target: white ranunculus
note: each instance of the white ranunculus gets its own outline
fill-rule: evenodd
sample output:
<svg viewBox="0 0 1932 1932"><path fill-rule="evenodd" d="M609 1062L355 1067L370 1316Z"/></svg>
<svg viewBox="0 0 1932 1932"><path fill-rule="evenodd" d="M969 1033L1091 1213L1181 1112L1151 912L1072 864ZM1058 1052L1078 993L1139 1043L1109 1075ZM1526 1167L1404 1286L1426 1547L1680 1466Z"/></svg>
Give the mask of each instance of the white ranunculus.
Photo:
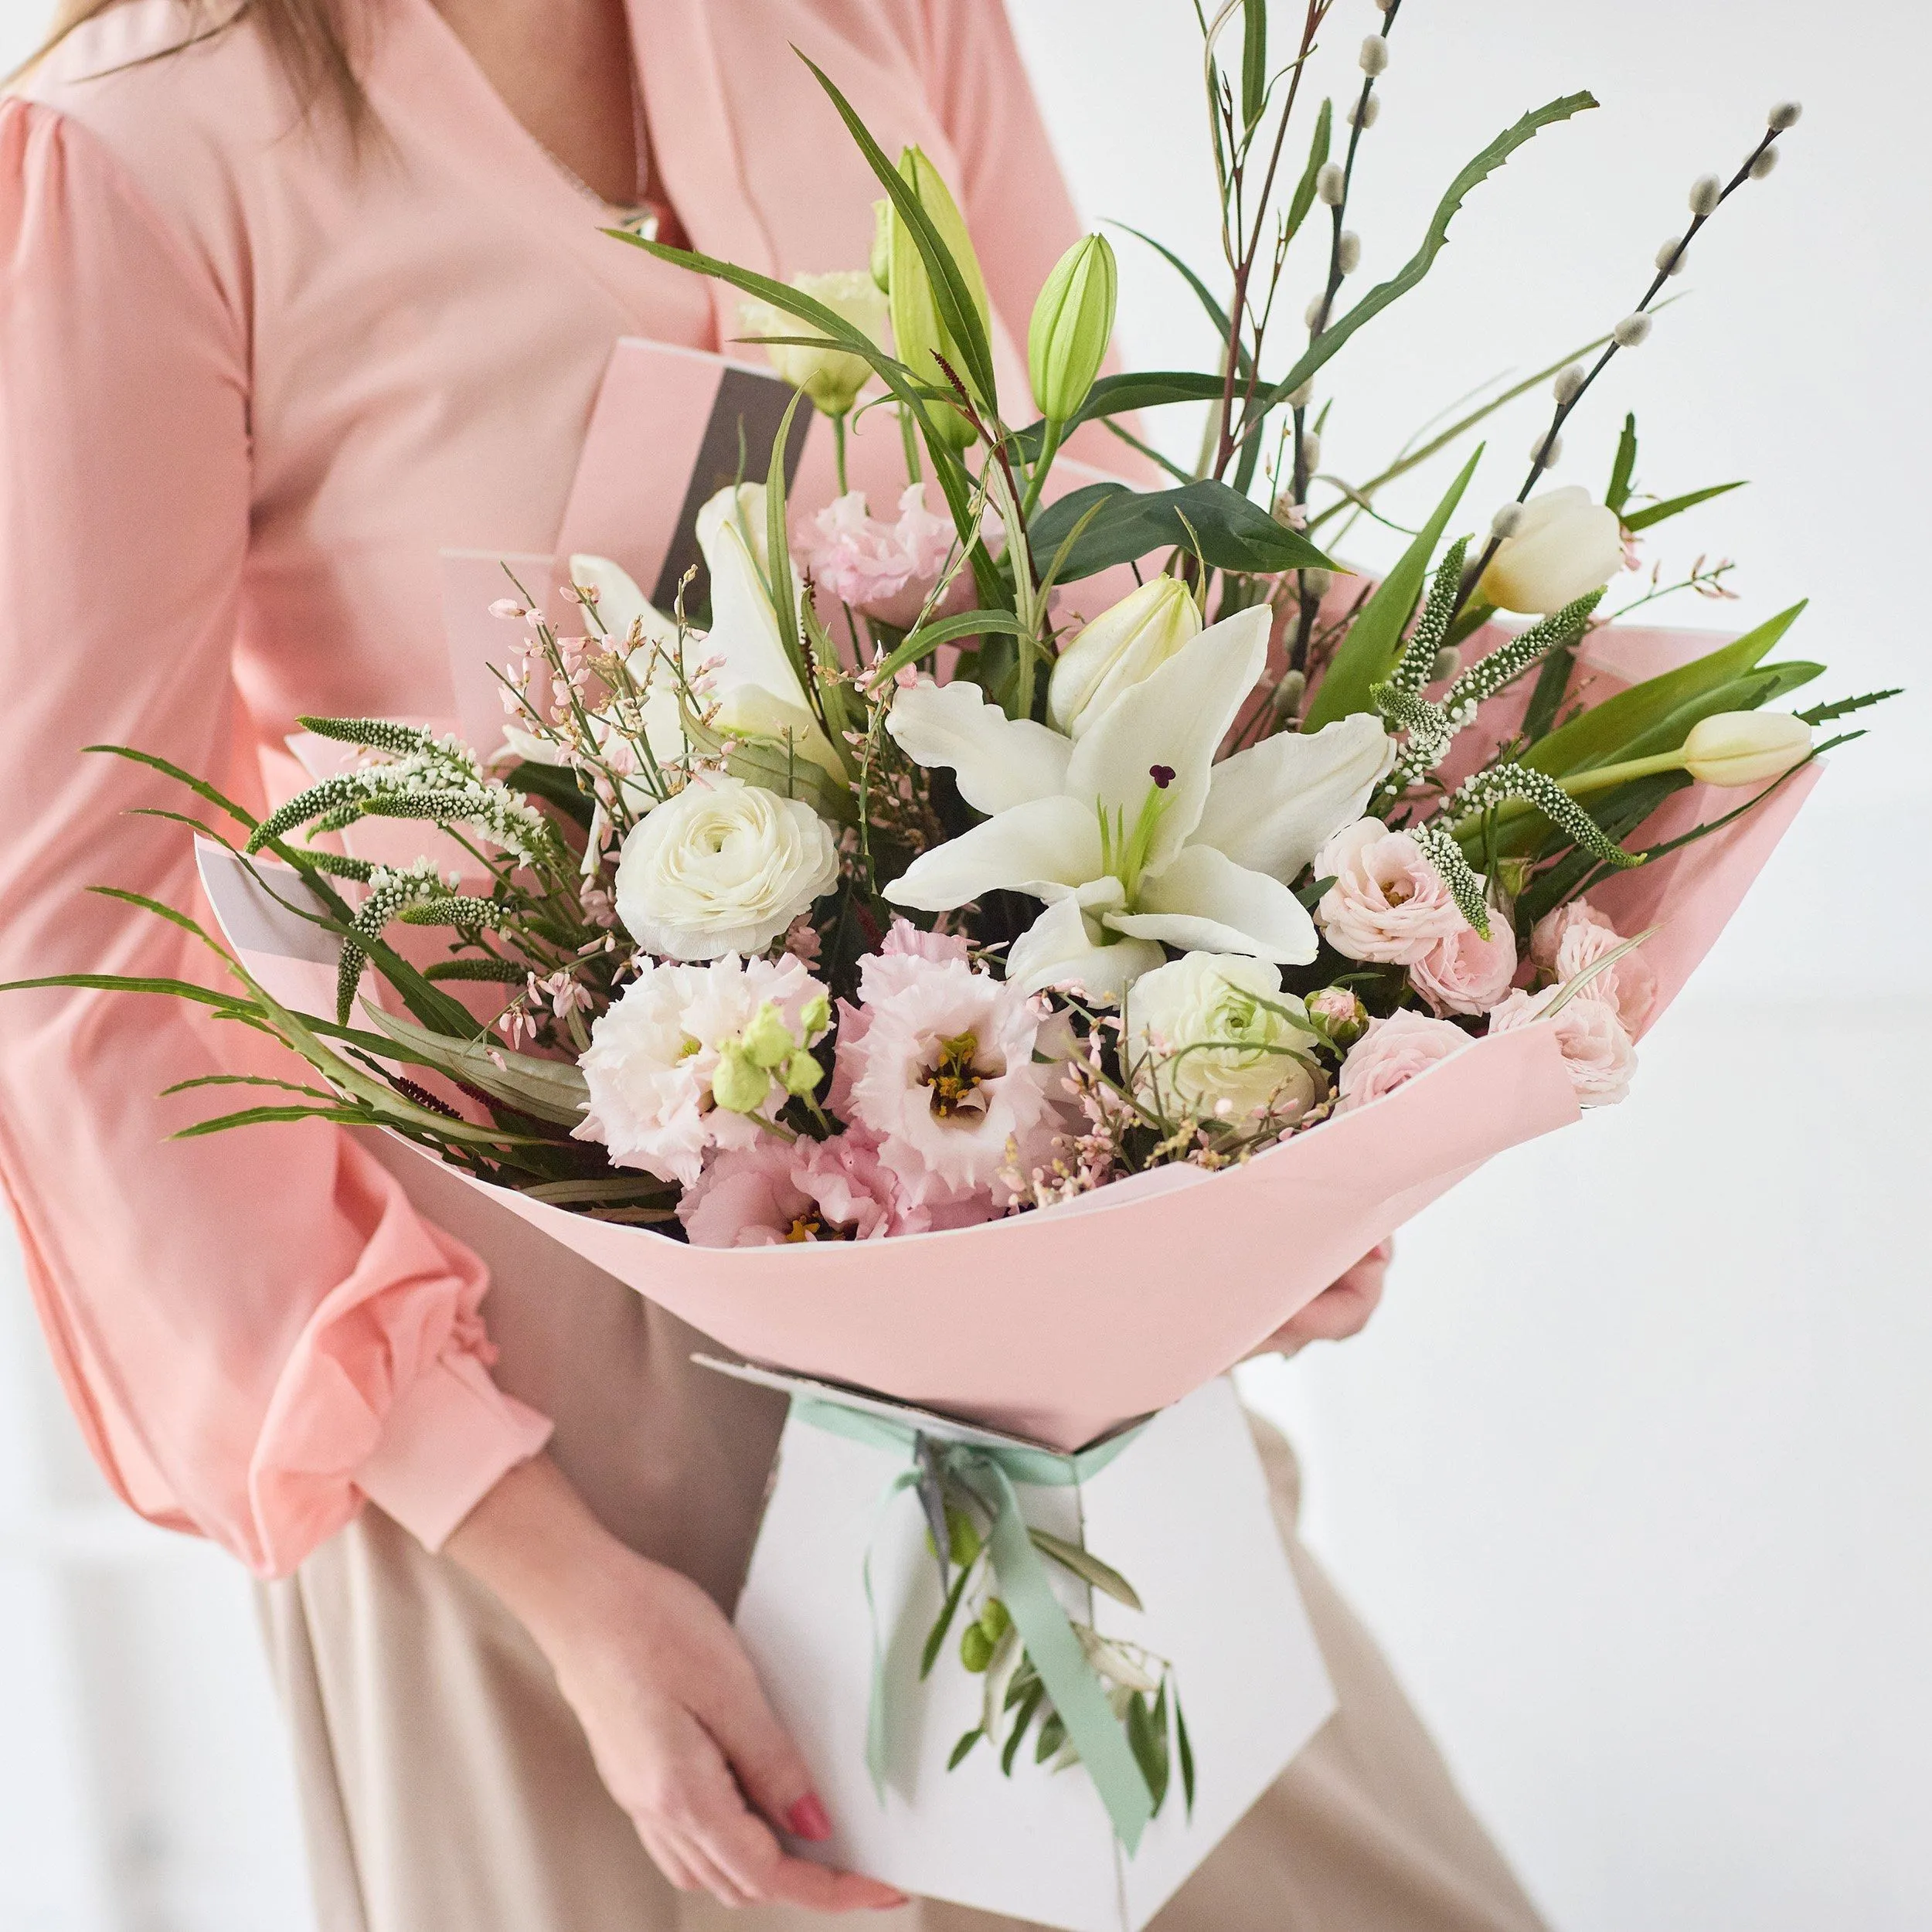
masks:
<svg viewBox="0 0 1932 1932"><path fill-rule="evenodd" d="M1056 728L1077 740L1119 694L1142 681L1198 634L1202 627L1198 608L1187 587L1172 577L1161 575L1141 585L1087 624L1060 655L1050 676L1048 706L1049 721Z"/></svg>
<svg viewBox="0 0 1932 1932"><path fill-rule="evenodd" d="M707 774L695 779L635 827L624 841L614 881L615 908L624 927L644 950L675 961L711 960L730 953L757 954L837 882L839 859L832 834L811 808L724 774Z"/></svg>
<svg viewBox="0 0 1932 1932"><path fill-rule="evenodd" d="M1482 577L1477 594L1482 600L1505 611L1526 614L1549 614L1606 583L1624 567L1621 526L1615 512L1591 498L1584 488L1572 485L1548 491L1525 503L1511 535L1504 539Z"/></svg>
<svg viewBox="0 0 1932 1932"><path fill-rule="evenodd" d="M1164 1114L1240 1121L1265 1109L1291 1121L1300 1118L1321 1098L1325 1084L1313 1056L1317 1037L1306 1023L1300 1000L1281 990L1280 971L1270 963L1238 955L1192 952L1137 978L1128 995L1124 1053L1135 1091Z"/></svg>
<svg viewBox="0 0 1932 1932"><path fill-rule="evenodd" d="M849 412L873 372L863 358L832 347L828 338L823 348L792 343L767 343L765 352L779 377L804 392L821 412L836 417ZM885 342L888 321L887 302L869 270L794 274L790 285L830 309L878 344ZM819 338L821 332L810 322L759 301L740 303L740 321L749 335Z"/></svg>

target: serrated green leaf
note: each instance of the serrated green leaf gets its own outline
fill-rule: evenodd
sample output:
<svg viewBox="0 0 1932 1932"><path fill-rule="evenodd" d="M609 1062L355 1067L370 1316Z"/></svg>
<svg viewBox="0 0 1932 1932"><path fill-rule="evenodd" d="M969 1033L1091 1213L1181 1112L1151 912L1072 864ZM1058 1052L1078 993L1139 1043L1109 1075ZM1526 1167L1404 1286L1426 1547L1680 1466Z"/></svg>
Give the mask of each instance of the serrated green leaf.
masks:
<svg viewBox="0 0 1932 1932"><path fill-rule="evenodd" d="M1815 706L1797 714L1812 726L1821 725L1903 694L1903 688L1889 688Z"/></svg>

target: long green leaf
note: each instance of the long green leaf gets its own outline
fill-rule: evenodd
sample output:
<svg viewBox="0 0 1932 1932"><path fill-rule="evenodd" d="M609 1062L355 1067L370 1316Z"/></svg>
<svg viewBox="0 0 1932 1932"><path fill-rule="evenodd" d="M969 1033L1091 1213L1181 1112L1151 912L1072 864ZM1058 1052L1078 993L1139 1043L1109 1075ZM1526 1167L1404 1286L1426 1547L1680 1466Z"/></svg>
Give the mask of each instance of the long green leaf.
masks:
<svg viewBox="0 0 1932 1932"><path fill-rule="evenodd" d="M1030 1529L1029 1533L1033 1545L1090 1585L1133 1611L1141 1611L1145 1607L1133 1587L1119 1573L1080 1545L1066 1541L1043 1530Z"/></svg>
<svg viewBox="0 0 1932 1932"><path fill-rule="evenodd" d="M533 1117L561 1125L575 1126L581 1119L589 1097L583 1074L571 1063L543 1060L491 1046L479 1039L459 1041L430 1032L364 1002L364 1015L376 1032L411 1049L413 1056Z"/></svg>
<svg viewBox="0 0 1932 1932"><path fill-rule="evenodd" d="M918 661L945 644L964 638L996 632L1019 636L1023 632L1017 619L1007 611L975 611L914 629L866 675L869 685L876 691L899 670Z"/></svg>
<svg viewBox="0 0 1932 1932"><path fill-rule="evenodd" d="M1087 421L1107 420L1116 415L1184 403L1219 402L1225 392L1224 378L1196 371L1128 372L1098 378L1077 413L1063 427L1066 434ZM1014 434L1013 441L1029 463L1038 460L1046 431L1043 420L1037 420Z"/></svg>
<svg viewBox="0 0 1932 1932"><path fill-rule="evenodd" d="M301 1107L290 1106L263 1106L208 1119L176 1131L168 1138L176 1140L192 1139L253 1125L318 1119L345 1125L368 1126L375 1124L373 1115L359 1108L338 1105Z"/></svg>
<svg viewBox="0 0 1932 1932"><path fill-rule="evenodd" d="M223 994L188 981L167 978L96 974L69 974L0 983L0 993L15 991L54 988L156 994L185 999L219 1009L236 1008L247 1004L233 994Z"/></svg>
<svg viewBox="0 0 1932 1932"><path fill-rule="evenodd" d="M100 743L83 747L83 753L114 756L150 767L172 779L200 796L252 831L258 821L242 807L222 794L212 784L158 756L118 744Z"/></svg>
<svg viewBox="0 0 1932 1932"><path fill-rule="evenodd" d="M1224 345L1230 333L1231 324L1226 311L1194 270L1176 253L1153 237L1125 223L1113 220L1108 223L1135 237L1152 249L1172 266L1195 294ZM1244 379L1253 363L1244 339L1237 343L1238 370Z"/></svg>
<svg viewBox="0 0 1932 1932"><path fill-rule="evenodd" d="M1641 510L1621 516L1624 529L1634 532L1643 531L1702 503L1746 485L1743 479L1718 485L1709 486L1651 505Z"/></svg>
<svg viewBox="0 0 1932 1932"><path fill-rule="evenodd" d="M1367 600L1340 643L1304 716L1302 729L1311 733L1343 716L1372 709L1371 690L1386 678L1400 652L1403 636L1420 598L1438 545L1485 451L1479 445L1401 557Z"/></svg>
<svg viewBox="0 0 1932 1932"><path fill-rule="evenodd" d="M1332 99L1325 98L1318 114L1306 164L1291 197L1285 223L1285 236L1292 240L1315 202L1318 175L1329 158L1332 144L1333 112Z"/></svg>
<svg viewBox="0 0 1932 1932"><path fill-rule="evenodd" d="M791 570L787 530L785 467L793 422L805 394L801 390L794 392L773 443L766 482L767 570L767 589L787 654L801 692L811 689L812 679L801 645L798 597Z"/></svg>
<svg viewBox="0 0 1932 1932"><path fill-rule="evenodd" d="M962 1564L946 1597L940 1612L929 1634L921 1654L919 1675L921 1682L928 1677L935 1664L947 1634L955 1618L972 1566Z"/></svg>
<svg viewBox="0 0 1932 1932"><path fill-rule="evenodd" d="M1204 560L1213 567L1246 573L1271 574L1291 568L1338 568L1302 535L1278 523L1261 507L1226 485L1205 479L1163 492L1140 492L1111 481L1087 485L1057 500L1036 515L1030 532L1036 555L1056 550L1080 520L1097 503L1100 510L1070 546L1060 573L1061 581L1075 581L1163 549L1198 544Z"/></svg>
<svg viewBox="0 0 1932 1932"><path fill-rule="evenodd" d="M1267 11L1268 0L1243 0L1244 29L1242 70L1243 117L1245 131L1250 135L1261 118L1267 95Z"/></svg>
<svg viewBox="0 0 1932 1932"><path fill-rule="evenodd" d="M1626 415L1620 437L1605 499L1607 506L1621 514L1631 492L1638 447L1636 420L1633 412Z"/></svg>
<svg viewBox="0 0 1932 1932"><path fill-rule="evenodd" d="M895 213L906 225L926 267L941 321L968 365L961 372L981 403L992 407L996 403L996 389L990 345L978 309L961 270L916 195L838 88L818 65L801 53L799 56L828 94L861 152L893 202Z"/></svg>
<svg viewBox="0 0 1932 1932"><path fill-rule="evenodd" d="M1806 606L1800 602L1737 639L1685 665L1638 684L1585 710L1527 750L1521 761L1536 770L1560 777L1621 757L1624 747L1692 697L1734 680L1754 667L1781 638Z"/></svg>
<svg viewBox="0 0 1932 1932"><path fill-rule="evenodd" d="M1417 251L1392 278L1377 285L1314 341L1282 381L1257 400L1243 432L1252 434L1267 413L1312 378L1360 328L1422 281L1447 242L1448 226L1466 196L1515 151L1543 128L1599 104L1586 91L1562 97L1526 114L1483 149L1455 176L1437 207Z"/></svg>

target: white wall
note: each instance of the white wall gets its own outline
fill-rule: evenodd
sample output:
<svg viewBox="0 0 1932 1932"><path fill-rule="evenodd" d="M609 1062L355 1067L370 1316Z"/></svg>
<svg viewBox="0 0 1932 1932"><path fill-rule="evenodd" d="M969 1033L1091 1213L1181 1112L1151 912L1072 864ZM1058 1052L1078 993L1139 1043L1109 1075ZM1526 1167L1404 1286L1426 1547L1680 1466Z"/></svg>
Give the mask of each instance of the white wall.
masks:
<svg viewBox="0 0 1932 1932"><path fill-rule="evenodd" d="M1253 1393L1290 1422L1310 1471L1310 1532L1393 1654L1478 1805L1563 1932L1905 1932L1932 1922L1932 1861L1921 1815L1932 1778L1932 1679L1922 1657L1932 1485L1932 1317L1915 1196L1927 1148L1916 1098L1932 1077L1923 824L1927 705L1918 697L1874 715L1872 738L1846 751L1696 986L1649 1043L1628 1104L1497 1162L1409 1230L1388 1304L1365 1338L1253 1376ZM1682 614L1739 625L1808 593L1815 600L1792 645L1832 660L1832 692L1922 679L1920 458L1930 440L1918 322L1928 306L1918 100L1932 29L1905 5L1577 1L1408 0L1360 172L1364 284L1403 258L1447 175L1526 106L1588 85L1604 107L1536 141L1471 200L1429 284L1352 344L1337 367L1328 464L1359 474L1443 403L1505 367L1535 368L1628 309L1694 175L1742 153L1771 98L1796 93L1808 110L1777 175L1727 208L1683 282L1691 295L1579 414L1561 479L1600 483L1623 409L1640 413L1645 482L1662 494L1743 474L1756 484L1661 533L1657 554L1736 556L1742 603ZM0 1281L0 1924L46 1932L298 1932L304 1920L292 1810L241 1582L219 1556L114 1514L77 1452L14 1281ZM1013 0L1014 12L1084 209L1134 220L1210 269L1214 243L1199 139L1194 28L1186 0ZM1143 366L1196 362L1206 352L1189 297L1123 243L1126 345ZM1506 416L1474 501L1512 495L1538 407ZM0 65L31 36L39 6L0 0ZM1373 19L1364 0L1338 0L1331 73ZM1427 497L1434 471L1387 506L1404 519Z"/></svg>

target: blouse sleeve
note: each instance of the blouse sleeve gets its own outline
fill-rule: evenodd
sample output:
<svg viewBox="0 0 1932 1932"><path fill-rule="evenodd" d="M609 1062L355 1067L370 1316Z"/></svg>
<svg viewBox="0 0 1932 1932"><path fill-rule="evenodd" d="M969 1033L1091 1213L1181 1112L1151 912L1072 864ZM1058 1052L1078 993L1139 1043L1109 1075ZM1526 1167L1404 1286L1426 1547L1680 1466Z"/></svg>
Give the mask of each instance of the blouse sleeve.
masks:
<svg viewBox="0 0 1932 1932"><path fill-rule="evenodd" d="M92 1451L123 1497L151 1519L217 1539L263 1576L286 1573L370 1496L434 1547L508 1468L540 1447L549 1425L494 1386L479 1308L488 1277L474 1255L419 1218L394 1180L345 1132L318 1124L260 1127L184 1141L167 1137L199 1116L272 1095L220 1086L165 1100L161 1090L214 1070L290 1077L288 1056L245 1029L163 997L46 989L0 994L0 1163L43 1325ZM9 824L0 845L0 980L97 971L216 981L219 964L177 927L83 889L108 884L185 910L200 904L185 828L132 809L186 803L150 770L82 748L103 742L134 747L219 781L246 761L230 662L250 515L247 330L211 270L93 137L42 105L0 99L0 767L8 774Z"/></svg>

